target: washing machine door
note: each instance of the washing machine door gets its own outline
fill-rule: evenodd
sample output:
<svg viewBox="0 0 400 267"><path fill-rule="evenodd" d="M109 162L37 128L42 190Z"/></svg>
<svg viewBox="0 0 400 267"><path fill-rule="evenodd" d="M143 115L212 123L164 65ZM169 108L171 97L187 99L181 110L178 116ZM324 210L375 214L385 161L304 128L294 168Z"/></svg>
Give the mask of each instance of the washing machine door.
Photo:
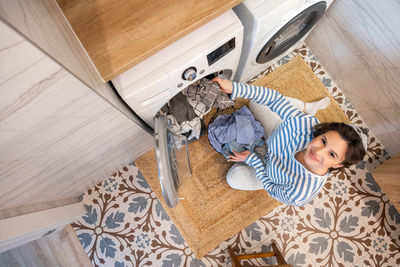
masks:
<svg viewBox="0 0 400 267"><path fill-rule="evenodd" d="M168 206L172 208L178 204L179 198L179 187L187 178L191 177L191 168L189 159L189 155L187 139L185 136L175 134L168 129L168 122L166 116L158 114L154 119L155 125L154 132L157 165L160 183L164 199Z"/></svg>
<svg viewBox="0 0 400 267"><path fill-rule="evenodd" d="M309 32L324 13L326 9L326 1L322 1L314 4L309 7L301 12L292 19L281 28L264 46L259 53L256 58L256 63L262 64L267 62L278 56L284 52L288 49Z"/></svg>

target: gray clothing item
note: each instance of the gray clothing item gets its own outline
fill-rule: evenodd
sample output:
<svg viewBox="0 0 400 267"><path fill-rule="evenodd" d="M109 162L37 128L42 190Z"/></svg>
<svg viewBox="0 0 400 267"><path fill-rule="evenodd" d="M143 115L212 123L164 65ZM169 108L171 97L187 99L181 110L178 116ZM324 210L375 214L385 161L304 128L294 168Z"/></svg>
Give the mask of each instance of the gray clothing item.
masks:
<svg viewBox="0 0 400 267"><path fill-rule="evenodd" d="M191 105L187 101L186 97L180 92L174 97L165 105L162 107L160 112L164 113L167 116L169 128L172 132L179 135L187 133L190 133L188 140L190 140L194 138L199 139L201 128L201 122L199 117L195 113Z"/></svg>
<svg viewBox="0 0 400 267"><path fill-rule="evenodd" d="M169 127L172 132L178 134L191 133L187 140L190 140L194 138L199 139L201 128L201 123L200 119L213 107L225 108L233 105L234 102L229 99L229 97L221 92L218 83L210 81L206 79L202 79L197 84L193 84L184 89L169 101L162 109L162 111L168 114Z"/></svg>
<svg viewBox="0 0 400 267"><path fill-rule="evenodd" d="M226 114L218 116L209 126L208 133L208 137L211 144L220 154L222 151L222 145L234 140L239 144L252 144L258 139L262 138L264 135L264 130L263 126L259 122L255 120L252 114L249 109L244 105L240 110L236 111L232 114Z"/></svg>
<svg viewBox="0 0 400 267"><path fill-rule="evenodd" d="M217 82L213 82L207 79L203 78L197 83L190 85L181 92L186 96L188 101L193 108L195 113L201 118L210 111L212 107L217 107L222 109L233 106L234 102L231 100L227 94L221 92L219 84Z"/></svg>
<svg viewBox="0 0 400 267"><path fill-rule="evenodd" d="M191 121L197 116L193 109L193 108L188 102L185 95L184 95L180 92L170 100L167 105L166 105L161 109L165 112L174 116L178 124L180 124L185 121Z"/></svg>

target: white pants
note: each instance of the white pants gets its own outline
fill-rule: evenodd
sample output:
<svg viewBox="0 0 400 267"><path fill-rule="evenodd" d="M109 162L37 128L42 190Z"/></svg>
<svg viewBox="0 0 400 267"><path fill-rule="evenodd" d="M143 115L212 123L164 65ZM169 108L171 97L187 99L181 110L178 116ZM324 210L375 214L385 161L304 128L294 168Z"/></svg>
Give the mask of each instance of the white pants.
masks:
<svg viewBox="0 0 400 267"><path fill-rule="evenodd" d="M231 188L239 190L256 190L263 189L263 187L260 179L256 176L254 168L249 166L242 162L236 163L231 167L226 176L227 182Z"/></svg>

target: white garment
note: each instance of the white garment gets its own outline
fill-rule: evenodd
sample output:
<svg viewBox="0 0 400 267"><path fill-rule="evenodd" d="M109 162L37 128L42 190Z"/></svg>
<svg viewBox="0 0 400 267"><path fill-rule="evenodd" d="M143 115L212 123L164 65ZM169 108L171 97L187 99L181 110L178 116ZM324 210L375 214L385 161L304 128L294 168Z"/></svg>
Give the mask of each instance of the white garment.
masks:
<svg viewBox="0 0 400 267"><path fill-rule="evenodd" d="M231 188L239 190L255 190L264 189L261 181L256 175L255 168L251 167L244 163L235 163L229 170L226 176L227 182Z"/></svg>
<svg viewBox="0 0 400 267"><path fill-rule="evenodd" d="M264 128L264 135L266 139L270 136L281 123L282 121L281 117L276 113L271 111L269 107L264 105L259 104L251 101L249 103L249 108L253 114L254 118L262 124ZM300 100L293 98L284 96L289 100L291 105L298 109L302 111L304 110L304 102ZM315 115L314 113L309 115Z"/></svg>
<svg viewBox="0 0 400 267"><path fill-rule="evenodd" d="M196 117L190 121L185 121L180 124L176 121L176 118L172 115L167 115L167 118L169 122L169 129L174 133L178 135L185 133L191 132L191 133L187 139L190 140L194 138L199 139L201 131L201 121L199 117Z"/></svg>

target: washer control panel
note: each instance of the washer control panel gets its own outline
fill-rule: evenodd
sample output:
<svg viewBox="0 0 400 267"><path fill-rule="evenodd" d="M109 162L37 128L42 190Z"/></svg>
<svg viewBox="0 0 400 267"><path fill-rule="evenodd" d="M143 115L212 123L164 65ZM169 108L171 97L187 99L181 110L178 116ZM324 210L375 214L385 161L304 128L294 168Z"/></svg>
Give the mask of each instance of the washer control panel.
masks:
<svg viewBox="0 0 400 267"><path fill-rule="evenodd" d="M235 48L235 38L232 38L227 42L216 49L207 55L207 58L209 66L210 66L216 62L227 54Z"/></svg>

